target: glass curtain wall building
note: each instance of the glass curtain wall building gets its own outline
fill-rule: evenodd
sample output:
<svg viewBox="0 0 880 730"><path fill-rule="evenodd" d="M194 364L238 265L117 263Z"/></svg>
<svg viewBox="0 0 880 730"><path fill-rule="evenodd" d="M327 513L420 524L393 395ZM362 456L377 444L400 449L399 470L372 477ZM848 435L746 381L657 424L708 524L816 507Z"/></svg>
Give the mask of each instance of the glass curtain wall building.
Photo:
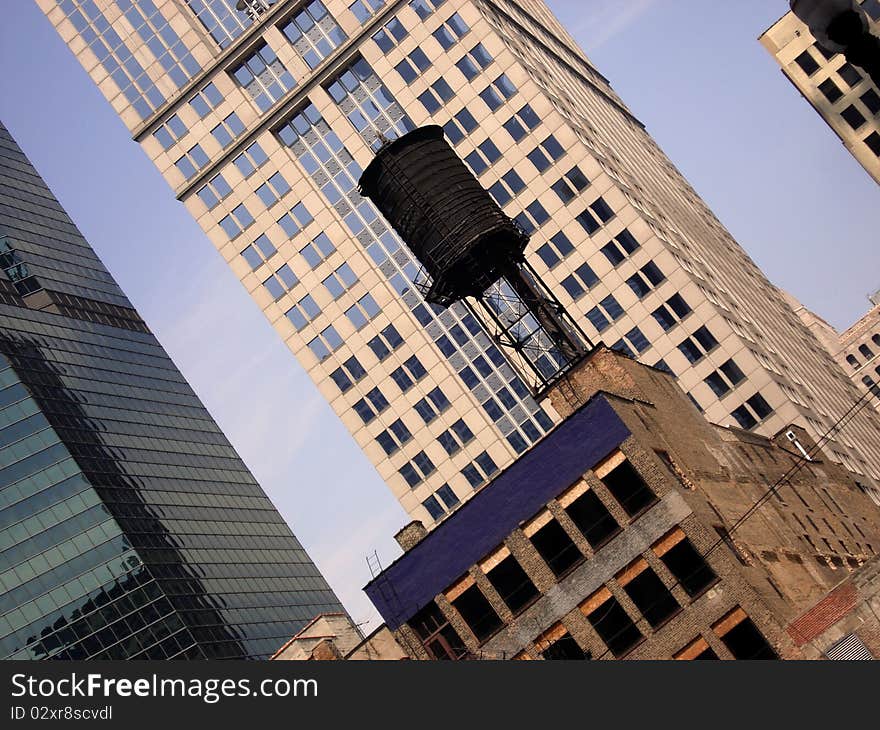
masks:
<svg viewBox="0 0 880 730"><path fill-rule="evenodd" d="M18 659L265 658L319 612L342 611L340 603L293 534L160 345L8 133L0 123L0 527L0 657Z"/></svg>
<svg viewBox="0 0 880 730"><path fill-rule="evenodd" d="M643 127L544 4L536 0L281 0L238 12L235 0L36 0L48 18L336 411L408 513L431 526L556 426L558 414L538 403L464 306L435 311L419 294L420 271L407 249L355 187L381 142L420 125L440 123L461 156L511 217L533 236L527 258L591 338L672 373L709 420L769 435L796 421L819 439L861 395L657 146ZM880 466L880 427L875 414L862 410L827 450L873 488Z"/></svg>

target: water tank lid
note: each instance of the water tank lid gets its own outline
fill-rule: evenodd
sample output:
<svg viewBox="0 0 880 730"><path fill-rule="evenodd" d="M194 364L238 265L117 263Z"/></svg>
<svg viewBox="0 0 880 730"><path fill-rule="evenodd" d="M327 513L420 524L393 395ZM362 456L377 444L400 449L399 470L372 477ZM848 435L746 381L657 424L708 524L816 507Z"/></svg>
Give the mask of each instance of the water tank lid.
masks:
<svg viewBox="0 0 880 730"><path fill-rule="evenodd" d="M379 149L374 158L362 174L358 182L361 192L374 187L377 181L376 179L381 173L384 158L402 148L424 141L444 138L443 128L438 125L427 125L418 128L402 136L388 142Z"/></svg>

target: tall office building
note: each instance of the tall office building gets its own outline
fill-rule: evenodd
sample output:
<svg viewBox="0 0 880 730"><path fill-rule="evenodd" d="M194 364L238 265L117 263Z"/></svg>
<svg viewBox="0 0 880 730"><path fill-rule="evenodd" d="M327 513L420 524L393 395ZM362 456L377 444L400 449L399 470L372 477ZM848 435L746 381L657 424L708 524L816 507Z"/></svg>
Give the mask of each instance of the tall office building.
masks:
<svg viewBox="0 0 880 730"><path fill-rule="evenodd" d="M880 90L862 70L848 63L842 55L828 52L817 43L806 26L790 11L763 34L759 40L781 67L783 73L822 117L841 140L843 144L876 182L880 184ZM872 33L880 34L880 2L876 0L858 0L871 20Z"/></svg>
<svg viewBox="0 0 880 730"><path fill-rule="evenodd" d="M337 0L246 2L238 12L236 0L38 0L46 15L339 415L408 513L432 525L553 428L559 416L536 400L465 306L434 310L423 300L416 261L356 186L382 140L428 123L442 124L450 141L502 206L533 237L526 256L591 337L671 372L710 420L770 434L799 421L818 439L859 399L859 393L666 157L542 1L533 0ZM880 474L880 430L874 413L861 411L828 449L832 456L864 476L868 489Z"/></svg>
<svg viewBox="0 0 880 730"><path fill-rule="evenodd" d="M317 614L342 609L337 599L291 531L162 348L6 130L0 125L0 540L0 658L26 659L145 658L265 658Z"/></svg>

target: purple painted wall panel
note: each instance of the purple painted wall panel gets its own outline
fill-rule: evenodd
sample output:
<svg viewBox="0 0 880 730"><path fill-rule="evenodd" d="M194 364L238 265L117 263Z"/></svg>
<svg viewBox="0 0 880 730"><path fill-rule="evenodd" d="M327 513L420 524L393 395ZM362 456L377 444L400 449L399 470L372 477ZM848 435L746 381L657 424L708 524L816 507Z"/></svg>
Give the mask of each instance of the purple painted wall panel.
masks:
<svg viewBox="0 0 880 730"><path fill-rule="evenodd" d="M533 515L621 444L631 433L602 395L598 395L583 408L571 416L468 501L417 545L387 568L383 575L368 584L364 590L391 629L397 628L498 545L526 519Z"/></svg>

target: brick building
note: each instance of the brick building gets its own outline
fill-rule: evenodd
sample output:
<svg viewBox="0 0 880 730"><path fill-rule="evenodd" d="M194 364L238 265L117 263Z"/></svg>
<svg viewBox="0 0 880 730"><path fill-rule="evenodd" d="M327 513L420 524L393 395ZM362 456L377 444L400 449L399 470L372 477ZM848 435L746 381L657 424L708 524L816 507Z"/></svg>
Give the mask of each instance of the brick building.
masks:
<svg viewBox="0 0 880 730"><path fill-rule="evenodd" d="M402 645L415 658L801 658L820 655L824 651L796 632L798 623L844 581L859 579L880 544L880 513L849 473L826 458L801 428L792 427L771 438L707 423L677 387L671 376L601 348L550 393L552 404L565 418L562 424L429 533L416 521L397 534L405 553L364 589ZM848 591L847 611L861 604Z"/></svg>

